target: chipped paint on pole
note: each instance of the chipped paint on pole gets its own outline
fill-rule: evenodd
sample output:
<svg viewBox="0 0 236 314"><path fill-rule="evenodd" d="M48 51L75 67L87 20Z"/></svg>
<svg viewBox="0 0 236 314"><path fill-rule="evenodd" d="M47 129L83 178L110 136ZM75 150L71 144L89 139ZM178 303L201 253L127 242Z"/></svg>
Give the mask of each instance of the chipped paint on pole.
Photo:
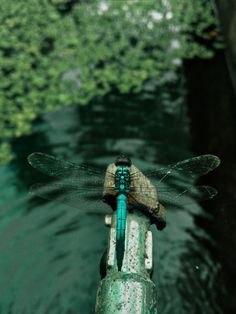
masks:
<svg viewBox="0 0 236 314"><path fill-rule="evenodd" d="M121 271L118 271L116 257L116 212L105 217L105 224L110 227L108 248L104 266L105 270L105 276L100 282L98 287L95 314L157 314L157 293L155 285L150 278L153 269L152 238L152 233L149 229L151 224L151 217L143 211L136 209L134 204L132 211L128 211L127 215L125 237L125 249L123 262ZM154 211L150 214L154 213L154 218L160 221L164 219L164 208L160 208L162 217L158 217L159 212L155 208L158 204L156 191L152 190L155 197ZM138 182L139 186L153 187L149 180L143 176L141 182ZM148 199L147 195L139 195L143 205L154 201L154 197ZM108 173L115 172L113 164L108 167ZM106 175L105 182L106 187L109 179ZM135 172L139 171L133 165ZM106 196L106 191L103 192Z"/></svg>

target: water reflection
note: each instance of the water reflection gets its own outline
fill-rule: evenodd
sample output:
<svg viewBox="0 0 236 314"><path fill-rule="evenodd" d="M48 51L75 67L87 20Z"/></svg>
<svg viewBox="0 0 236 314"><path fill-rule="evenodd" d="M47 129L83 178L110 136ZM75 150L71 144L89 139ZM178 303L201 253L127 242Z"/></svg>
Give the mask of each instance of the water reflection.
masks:
<svg viewBox="0 0 236 314"><path fill-rule="evenodd" d="M48 114L36 123L32 135L16 141L14 147L17 158L10 166L1 169L6 179L7 197L2 204L0 228L1 235L0 242L1 261L0 274L2 279L1 292L1 313L94 313L96 291L99 278L99 261L107 242L108 230L105 229L102 215L86 215L64 205L35 199L25 201L24 197L32 184L41 181L47 182L48 178L31 169L26 160L27 155L35 151L40 151L78 162L85 162L98 167L106 166L122 151L133 157L134 164L143 169L155 163L166 164L190 157L192 155L188 148L189 134L185 103L185 92L179 76L176 81L170 81L165 88L148 84L143 95L130 96L110 95L103 99L98 99L86 107L69 107L59 112ZM154 237L155 268L153 278L157 285L159 293L159 305L160 313L221 313L218 298L218 287L217 276L220 264L214 267L215 263L207 247L201 244L207 236L203 231L199 241L194 236L196 227L193 216L203 210L198 204L194 203L176 211L173 205L168 207L167 228L160 233L153 229ZM11 177L17 182L10 184ZM19 202L23 194L23 203Z"/></svg>

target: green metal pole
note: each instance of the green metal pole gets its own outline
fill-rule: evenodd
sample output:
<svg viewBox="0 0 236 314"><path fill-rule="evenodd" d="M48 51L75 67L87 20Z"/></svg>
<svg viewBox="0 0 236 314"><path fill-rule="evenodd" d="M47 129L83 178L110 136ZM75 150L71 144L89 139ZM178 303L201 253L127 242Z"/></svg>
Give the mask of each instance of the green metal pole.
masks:
<svg viewBox="0 0 236 314"><path fill-rule="evenodd" d="M150 276L152 269L153 260L152 251L152 234L150 230L150 220L146 215L139 211L135 211L132 213L128 213L127 216L126 230L125 251L122 269L118 271L117 266L115 249L116 241L116 218L115 213L106 216L105 222L110 228L109 243L106 261L106 276L100 281L97 293L96 310L96 314L153 314L157 313L157 294L155 284L151 281Z"/></svg>

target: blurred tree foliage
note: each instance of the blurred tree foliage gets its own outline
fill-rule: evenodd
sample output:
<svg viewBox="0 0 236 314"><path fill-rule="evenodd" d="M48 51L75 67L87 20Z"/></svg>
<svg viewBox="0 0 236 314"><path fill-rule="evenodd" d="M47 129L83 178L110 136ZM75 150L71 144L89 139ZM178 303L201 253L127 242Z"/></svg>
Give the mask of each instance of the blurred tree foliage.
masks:
<svg viewBox="0 0 236 314"><path fill-rule="evenodd" d="M183 58L190 58L197 57L208 58L212 56L214 49L221 47L218 24L209 1L205 0L158 0L137 1L133 0L107 1L45 0L2 0L0 6L0 77L0 132L1 136L0 149L0 163L12 159L11 150L11 139L30 133L32 122L38 115L72 104L86 104L94 97L103 95L114 89L122 93L139 92L147 80L157 80L163 84L165 71L179 67Z"/></svg>

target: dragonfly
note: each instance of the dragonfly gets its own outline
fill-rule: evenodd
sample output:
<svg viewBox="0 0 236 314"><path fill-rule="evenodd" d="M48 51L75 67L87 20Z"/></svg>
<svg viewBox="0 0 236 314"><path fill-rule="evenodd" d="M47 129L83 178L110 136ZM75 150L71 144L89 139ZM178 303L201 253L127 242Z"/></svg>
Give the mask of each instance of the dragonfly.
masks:
<svg viewBox="0 0 236 314"><path fill-rule="evenodd" d="M123 153L115 159L115 171L108 171L82 164L78 164L56 158L54 156L38 152L28 155L28 161L30 165L39 171L52 177L57 179L57 181L44 184L36 184L31 187L31 192L33 195L40 196L47 199L62 202L70 206L79 207L82 205L87 208L87 202L98 198L105 190L115 198L116 222L116 255L118 271L121 271L124 256L125 246L126 214L129 209L129 198L133 202L140 203L136 195L145 194L150 198L151 194L150 187L140 188L134 185L140 175L139 171L132 171L133 166L130 158ZM180 161L161 168L157 168L141 172L145 176L155 181L154 186L161 193L161 183L171 176L174 177L179 175L189 178L195 178L206 174L219 166L220 160L217 156L206 154ZM185 198L191 198L197 201L211 199L217 194L217 190L209 186L201 186L195 187L191 184L187 184L183 189L183 183L176 196L173 195L173 189L169 189L163 190L163 195L169 195L169 199L173 201ZM104 186L104 177L108 173L111 184ZM153 208L149 210L152 213Z"/></svg>

